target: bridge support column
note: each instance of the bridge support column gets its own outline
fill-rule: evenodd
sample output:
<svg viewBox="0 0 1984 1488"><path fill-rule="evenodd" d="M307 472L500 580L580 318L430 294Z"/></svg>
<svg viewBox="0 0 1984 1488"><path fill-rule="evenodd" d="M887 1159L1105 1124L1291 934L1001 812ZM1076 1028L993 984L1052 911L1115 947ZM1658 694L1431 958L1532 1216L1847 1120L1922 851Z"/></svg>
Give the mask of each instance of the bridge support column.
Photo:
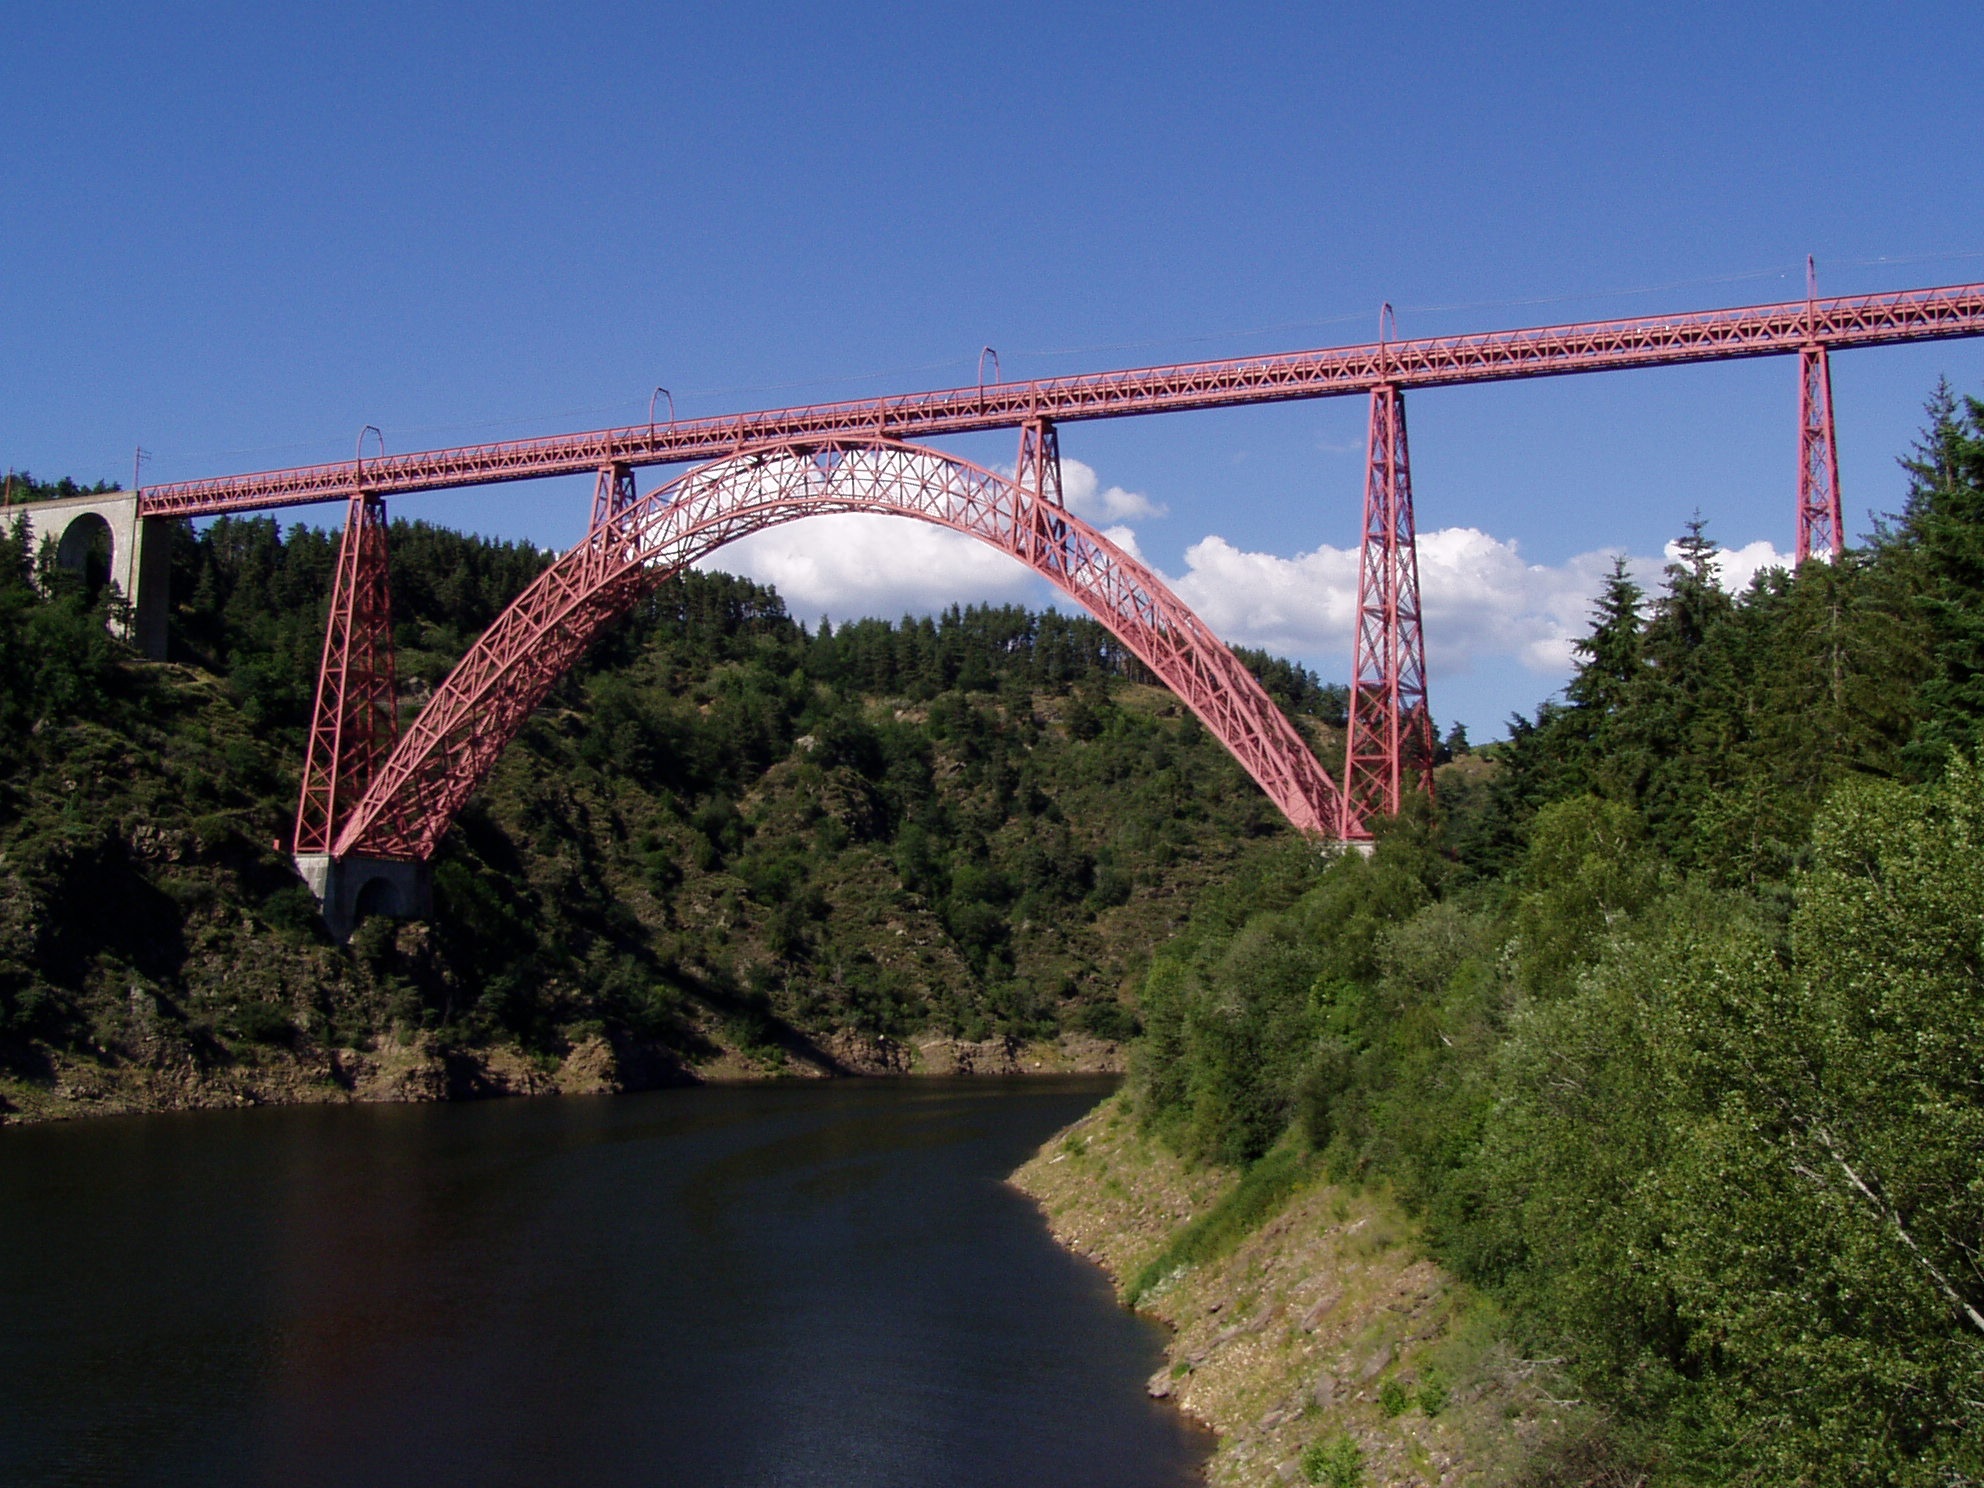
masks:
<svg viewBox="0 0 1984 1488"><path fill-rule="evenodd" d="M639 500L631 467L615 463L601 467L597 476L590 526L594 531L619 521Z"/></svg>
<svg viewBox="0 0 1984 1488"><path fill-rule="evenodd" d="M384 502L373 493L357 492L351 497L335 575L293 841L296 866L317 897L328 926L342 940L364 913L424 915L431 901L424 864L332 856L338 830L397 738L397 701L393 653Z"/></svg>
<svg viewBox="0 0 1984 1488"><path fill-rule="evenodd" d="M632 468L624 464L615 463L602 466L598 472L585 546L589 556L588 570L595 575L617 568L624 557L628 536L627 519L639 500Z"/></svg>
<svg viewBox="0 0 1984 1488"><path fill-rule="evenodd" d="M1835 559L1843 552L1844 540L1828 350L1824 344L1813 342L1800 350L1800 418L1797 528L1795 558L1798 564L1817 554Z"/></svg>
<svg viewBox="0 0 1984 1488"><path fill-rule="evenodd" d="M335 573L292 848L298 854L329 854L345 807L358 799L377 764L390 752L398 729L383 500L363 491L351 497Z"/></svg>
<svg viewBox="0 0 1984 1488"><path fill-rule="evenodd" d="M1795 563L1800 565L1818 553L1836 560L1844 549L1828 346L1819 339L1815 257L1807 256L1806 343L1800 347L1800 421L1797 525L1795 543Z"/></svg>
<svg viewBox="0 0 1984 1488"><path fill-rule="evenodd" d="M28 503L0 511L0 520L26 519L32 555L46 542L54 544L54 561L59 569L112 583L130 608L121 632L147 660L165 660L169 608L170 520L141 517L137 493L120 491Z"/></svg>
<svg viewBox="0 0 1984 1488"><path fill-rule="evenodd" d="M1389 382L1372 389L1354 662L1342 790L1344 839L1369 839L1372 820L1397 813L1410 785L1432 793L1433 727L1427 700L1425 657L1403 393Z"/></svg>
<svg viewBox="0 0 1984 1488"><path fill-rule="evenodd" d="M1050 571L1065 572L1067 527L1058 514L1064 510L1062 477L1057 429L1051 419L1033 418L1022 425L1014 479L1014 525L1022 545L1022 556Z"/></svg>
<svg viewBox="0 0 1984 1488"><path fill-rule="evenodd" d="M299 873L318 900L326 926L340 943L348 939L361 919L371 916L411 919L426 918L432 913L431 865L421 861L367 858L355 855L339 858L326 853L299 853L293 858Z"/></svg>

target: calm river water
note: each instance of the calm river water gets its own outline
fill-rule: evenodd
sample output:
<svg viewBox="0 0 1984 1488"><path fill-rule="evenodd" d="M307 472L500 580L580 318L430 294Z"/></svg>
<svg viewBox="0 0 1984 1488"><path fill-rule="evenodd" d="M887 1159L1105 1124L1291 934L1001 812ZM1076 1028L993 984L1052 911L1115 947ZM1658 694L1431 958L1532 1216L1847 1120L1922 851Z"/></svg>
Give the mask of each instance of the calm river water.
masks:
<svg viewBox="0 0 1984 1488"><path fill-rule="evenodd" d="M1154 1328L1117 1308L1102 1273L1058 1250L1028 1202L1000 1182L1033 1148L1107 1092L1107 1080L851 1082L440 1106L298 1108L163 1116L0 1130L0 1484L648 1485L1027 1485L1156 1488L1195 1481L1209 1443L1140 1388L1161 1357Z"/></svg>

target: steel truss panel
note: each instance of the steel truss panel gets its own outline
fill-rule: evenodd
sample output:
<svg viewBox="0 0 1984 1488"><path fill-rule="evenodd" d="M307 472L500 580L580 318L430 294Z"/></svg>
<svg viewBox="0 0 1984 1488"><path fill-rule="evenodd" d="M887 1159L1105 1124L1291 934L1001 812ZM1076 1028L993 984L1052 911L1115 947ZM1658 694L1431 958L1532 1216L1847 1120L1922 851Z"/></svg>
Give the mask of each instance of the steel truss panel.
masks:
<svg viewBox="0 0 1984 1488"><path fill-rule="evenodd" d="M1425 657L1404 399L1397 388L1388 383L1372 390L1354 659L1343 781L1343 838L1369 839L1373 820L1399 812L1408 780L1431 796L1433 786L1434 737L1427 696Z"/></svg>
<svg viewBox="0 0 1984 1488"><path fill-rule="evenodd" d="M1070 421L1364 393L1385 382L1403 389L1795 353L1813 344L1841 348L1984 335L1984 286L1975 284L1666 316L1425 339L972 387L523 440L148 487L141 492L140 509L146 516L195 516L343 499L356 487L393 494L723 457L749 448L803 442L923 438L1024 424L1031 420Z"/></svg>
<svg viewBox="0 0 1984 1488"><path fill-rule="evenodd" d="M1844 537L1828 351L1824 345L1814 344L1800 349L1800 446L1795 561L1801 564L1814 554L1836 559L1843 552Z"/></svg>
<svg viewBox="0 0 1984 1488"><path fill-rule="evenodd" d="M750 532L823 513L876 512L905 516L969 534L1025 562L1093 614L1202 720L1300 831L1334 837L1344 816L1338 790L1293 726L1234 655L1150 570L1059 506L1059 465L1051 426L1042 424L1025 435L1017 481L940 452L894 442L782 445L754 450L690 471L627 507L602 499L601 516L584 540L543 573L483 634L402 737L336 835L334 853L428 859L455 816L535 707L599 634L675 573Z"/></svg>
<svg viewBox="0 0 1984 1488"><path fill-rule="evenodd" d="M374 492L352 494L337 563L302 779L292 850L299 855L329 853L345 812L359 799L379 763L388 756L396 740L397 698L392 637L384 503Z"/></svg>

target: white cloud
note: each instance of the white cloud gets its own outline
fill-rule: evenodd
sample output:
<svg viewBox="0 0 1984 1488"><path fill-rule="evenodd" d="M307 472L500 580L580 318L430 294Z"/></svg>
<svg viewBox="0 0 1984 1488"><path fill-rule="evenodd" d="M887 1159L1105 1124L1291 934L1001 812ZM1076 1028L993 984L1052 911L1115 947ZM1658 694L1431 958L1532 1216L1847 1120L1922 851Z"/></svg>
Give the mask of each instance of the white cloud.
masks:
<svg viewBox="0 0 1984 1488"><path fill-rule="evenodd" d="M1209 535L1186 550L1187 573L1170 581L1176 592L1215 632L1227 640L1301 654L1344 650L1354 614L1357 578L1357 553L1328 546L1290 558L1238 549L1221 536Z"/></svg>
<svg viewBox="0 0 1984 1488"><path fill-rule="evenodd" d="M1162 518L1168 510L1145 495L1113 485L1103 489L1095 469L1080 461L1064 457L1061 461L1063 496L1066 506L1077 515L1092 523L1119 522L1130 519Z"/></svg>
<svg viewBox="0 0 1984 1488"><path fill-rule="evenodd" d="M1613 560L1610 551L1592 551L1555 566L1525 562L1515 541L1495 538L1474 528L1453 527L1420 534L1418 544L1422 609L1430 668L1449 675L1468 670L1477 659L1507 655L1539 674L1561 674L1571 664L1571 640L1587 631L1591 602ZM1213 535L1186 550L1187 572L1173 582L1179 594L1224 638L1277 651L1348 657L1356 608L1359 554L1355 548L1323 547L1291 558L1241 550Z"/></svg>
<svg viewBox="0 0 1984 1488"><path fill-rule="evenodd" d="M1531 564L1522 559L1516 541L1499 539L1472 528L1448 528L1422 536L1418 547L1430 666L1462 672L1480 655L1510 655L1534 673L1555 675L1570 668L1573 640L1588 631L1592 603L1613 563L1615 551L1597 550L1577 555L1561 565Z"/></svg>
<svg viewBox="0 0 1984 1488"><path fill-rule="evenodd" d="M1115 525L1101 529L1101 534L1111 542L1141 562L1149 563L1140 547L1134 530L1125 525Z"/></svg>
<svg viewBox="0 0 1984 1488"><path fill-rule="evenodd" d="M1732 593L1742 593L1757 572L1770 567L1790 568L1794 566L1792 555L1779 553L1769 541L1759 540L1739 548L1722 550L1717 556L1717 578L1723 588ZM1679 561L1680 554L1679 543L1671 542L1666 545L1665 553L1669 562Z"/></svg>
<svg viewBox="0 0 1984 1488"><path fill-rule="evenodd" d="M777 587L791 614L801 618L878 616L888 618L943 609L951 604L1041 602L1038 582L1029 568L977 539L920 521L882 514L843 514L812 517L754 533L725 546L697 566L740 574Z"/></svg>
<svg viewBox="0 0 1984 1488"><path fill-rule="evenodd" d="M704 563L775 585L796 617L887 616L938 611L954 603L1046 603L1058 597L1020 562L960 533L895 516L852 514L810 518L753 534L721 549ZM1558 564L1531 563L1516 543L1469 526L1420 533L1418 553L1429 667L1438 675L1462 675L1479 662L1512 659L1535 675L1563 677L1574 661L1573 642L1589 631L1593 604L1618 550L1591 550ZM1242 549L1212 533L1184 550L1185 572L1165 579L1217 634L1230 641L1347 668L1357 595L1359 551L1326 545L1290 556ZM1064 492L1070 508L1097 524L1112 542L1148 564L1127 518L1163 516L1164 508L1143 495L1103 484L1091 466L1063 459ZM1721 554L1718 575L1726 588L1739 593L1759 569L1790 561L1763 540ZM1670 543L1663 558L1629 556L1628 568L1650 595L1659 592L1664 564L1678 555Z"/></svg>
<svg viewBox="0 0 1984 1488"><path fill-rule="evenodd" d="M1562 675L1572 667L1574 641L1589 631L1593 605L1618 550L1596 549L1555 565L1528 563L1514 540L1497 538L1472 527L1451 527L1418 535L1421 596L1429 668L1448 675L1465 672L1478 660L1507 656L1539 675ZM1327 546L1291 557L1242 550L1214 534L1186 549L1186 573L1170 581L1178 593L1222 638L1295 655L1349 658L1356 606L1359 556L1357 549ZM1788 561L1764 541L1722 553L1718 578L1730 592L1740 592L1758 569ZM1658 593L1664 564L1658 558L1628 557L1628 569L1649 593Z"/></svg>

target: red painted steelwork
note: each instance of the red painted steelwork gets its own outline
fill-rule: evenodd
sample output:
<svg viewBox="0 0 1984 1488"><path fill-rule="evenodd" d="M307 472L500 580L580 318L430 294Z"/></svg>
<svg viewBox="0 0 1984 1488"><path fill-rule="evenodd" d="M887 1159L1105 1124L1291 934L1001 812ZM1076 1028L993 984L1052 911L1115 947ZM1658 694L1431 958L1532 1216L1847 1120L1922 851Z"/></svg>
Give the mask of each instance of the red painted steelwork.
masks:
<svg viewBox="0 0 1984 1488"><path fill-rule="evenodd" d="M1029 420L1023 427L1015 466L1013 530L1022 545L1017 554L1037 567L1056 564L1065 548L1067 529L1064 520L1058 433L1050 419Z"/></svg>
<svg viewBox="0 0 1984 1488"><path fill-rule="evenodd" d="M397 703L392 637L384 503L376 494L363 492L352 495L337 564L296 820L293 851L298 854L330 853L343 814L358 798L396 741Z"/></svg>
<svg viewBox="0 0 1984 1488"><path fill-rule="evenodd" d="M1337 789L1291 724L1232 653L1148 569L1056 504L1060 481L1050 425L1030 431L1031 461L1023 452L1024 485L938 451L891 442L777 446L751 451L685 473L594 529L525 591L485 632L409 728L338 833L334 853L425 859L528 715L595 638L667 578L729 542L763 528L822 513L877 512L910 517L969 534L1026 562L1095 615L1206 723L1297 828L1320 837L1335 835L1342 815Z"/></svg>
<svg viewBox="0 0 1984 1488"><path fill-rule="evenodd" d="M1800 563L1817 553L1836 558L1843 552L1844 539L1828 348L1815 343L1800 350L1800 447L1797 526L1795 560Z"/></svg>
<svg viewBox="0 0 1984 1488"><path fill-rule="evenodd" d="M1372 390L1354 663L1346 744L1341 835L1348 840L1369 839L1372 820L1399 812L1408 775L1430 795L1433 788L1433 726L1427 700L1426 672L1404 400L1396 386L1384 384Z"/></svg>
<svg viewBox="0 0 1984 1488"><path fill-rule="evenodd" d="M1984 335L1984 284L1946 287L1639 319L1426 339L982 386L591 432L377 458L362 464L364 487L393 494L727 456L749 447L817 441L920 438L1021 425L1034 418L1067 421L1363 393L1383 383L1410 388L1793 353L1813 343L1839 348ZM146 516L199 516L345 498L362 477L356 461L147 487L139 495Z"/></svg>
<svg viewBox="0 0 1984 1488"><path fill-rule="evenodd" d="M639 499L632 471L625 464L610 464L600 468L595 490L590 527L595 528L617 521Z"/></svg>

